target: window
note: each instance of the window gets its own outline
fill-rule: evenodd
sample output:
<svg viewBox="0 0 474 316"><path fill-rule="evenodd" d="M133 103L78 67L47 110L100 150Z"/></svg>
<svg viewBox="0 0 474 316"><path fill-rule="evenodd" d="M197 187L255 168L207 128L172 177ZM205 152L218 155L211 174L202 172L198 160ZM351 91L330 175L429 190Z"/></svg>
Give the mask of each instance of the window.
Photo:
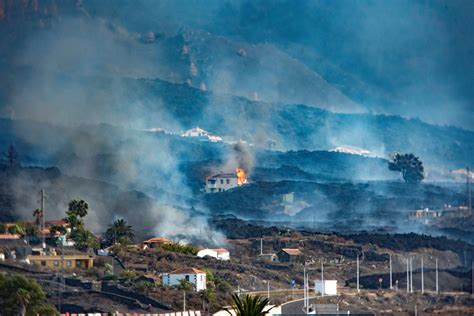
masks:
<svg viewBox="0 0 474 316"><path fill-rule="evenodd" d="M226 179L226 183L229 184L230 184L230 179Z"/></svg>
<svg viewBox="0 0 474 316"><path fill-rule="evenodd" d="M69 267L73 266L72 265L72 262L69 260L66 261L66 266Z"/></svg>
<svg viewBox="0 0 474 316"><path fill-rule="evenodd" d="M190 279L189 275L188 274L187 276L186 274L185 279L188 283Z"/></svg>
<svg viewBox="0 0 474 316"><path fill-rule="evenodd" d="M223 179L220 179L220 183L223 184L224 183Z"/></svg>
<svg viewBox="0 0 474 316"><path fill-rule="evenodd" d="M81 261L80 260L76 260L76 267L81 267Z"/></svg>
<svg viewBox="0 0 474 316"><path fill-rule="evenodd" d="M41 261L41 266L46 266L46 261Z"/></svg>
<svg viewBox="0 0 474 316"><path fill-rule="evenodd" d="M55 260L54 262L54 266L57 267L59 266L59 261Z"/></svg>

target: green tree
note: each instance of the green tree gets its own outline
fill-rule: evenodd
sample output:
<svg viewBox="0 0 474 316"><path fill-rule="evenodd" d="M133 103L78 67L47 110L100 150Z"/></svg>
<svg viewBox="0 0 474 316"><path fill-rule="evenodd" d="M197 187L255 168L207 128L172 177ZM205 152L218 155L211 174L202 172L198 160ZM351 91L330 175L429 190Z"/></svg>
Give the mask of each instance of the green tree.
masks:
<svg viewBox="0 0 474 316"><path fill-rule="evenodd" d="M19 157L18 153L13 145L14 144L10 144L7 149L7 151L5 154L5 156L7 160L9 166L12 167L19 165Z"/></svg>
<svg viewBox="0 0 474 316"><path fill-rule="evenodd" d="M31 223L26 222L28 223L24 223L24 227L23 229L25 233L26 236L37 236L39 232L38 226L35 225Z"/></svg>
<svg viewBox="0 0 474 316"><path fill-rule="evenodd" d="M38 227L40 225L43 215L43 211L40 209L35 209L33 212L33 217L35 217L35 223Z"/></svg>
<svg viewBox="0 0 474 316"><path fill-rule="evenodd" d="M68 214L66 218L64 220L69 226L71 230L71 232L75 231L79 229L82 229L84 225L82 219L80 219L77 215L73 214Z"/></svg>
<svg viewBox="0 0 474 316"><path fill-rule="evenodd" d="M0 234L5 234L7 232L7 228L6 228L5 224L1 223L0 224Z"/></svg>
<svg viewBox="0 0 474 316"><path fill-rule="evenodd" d="M83 200L73 200L69 202L68 206L68 210L67 214L73 214L81 218L83 218L87 215L89 207L88 203Z"/></svg>
<svg viewBox="0 0 474 316"><path fill-rule="evenodd" d="M8 233L13 234L20 234L20 235L24 234L24 232L20 225L16 223L8 227Z"/></svg>
<svg viewBox="0 0 474 316"><path fill-rule="evenodd" d="M128 244L133 241L134 235L134 231L132 226L128 224L126 220L123 219L119 219L115 221L109 227L106 232L106 238L109 243L113 244L117 242L121 244Z"/></svg>
<svg viewBox="0 0 474 316"><path fill-rule="evenodd" d="M72 231L83 229L84 225L83 222L83 218L87 215L89 207L88 203L83 200L71 200L68 205L68 210L66 213L67 217L64 219L69 225Z"/></svg>
<svg viewBox="0 0 474 316"><path fill-rule="evenodd" d="M45 299L45 295L42 289L34 280L18 275L8 276L0 275L0 297L1 315L4 316L31 315L37 315L33 312L41 307L48 308L56 313L39 313L42 315L56 315L58 314L54 307L42 304Z"/></svg>
<svg viewBox="0 0 474 316"><path fill-rule="evenodd" d="M74 240L75 244L75 248L79 250L88 251L91 249L94 249L99 247L99 243L97 239L93 233L88 230L84 229L79 229L72 233L72 239Z"/></svg>
<svg viewBox="0 0 474 316"><path fill-rule="evenodd" d="M202 300L203 299L207 301L208 302L215 302L216 300L216 294L213 288L207 288L203 290L202 289L199 293Z"/></svg>
<svg viewBox="0 0 474 316"><path fill-rule="evenodd" d="M180 280L179 281L178 289L188 291L193 289L195 285L188 280L184 278Z"/></svg>
<svg viewBox="0 0 474 316"><path fill-rule="evenodd" d="M26 308L30 301L30 293L25 289L21 288L19 289L18 289L15 295L15 299L18 305L19 313L21 316L25 316L26 314Z"/></svg>
<svg viewBox="0 0 474 316"><path fill-rule="evenodd" d="M259 295L255 296L245 295L242 300L238 295L234 294L232 296L232 301L231 308L225 310L231 315L233 315L231 311L232 310L234 311L236 316L263 316L269 312L272 308L265 309L269 302L268 298L263 298Z"/></svg>
<svg viewBox="0 0 474 316"><path fill-rule="evenodd" d="M27 312L27 316L35 316L39 315L44 316L60 316L60 314L56 308L54 306L50 305L40 305L29 308Z"/></svg>
<svg viewBox="0 0 474 316"><path fill-rule="evenodd" d="M405 182L410 183L418 183L424 179L424 168L421 160L412 153L406 154L395 153L390 161L388 166L389 170L394 171L400 172Z"/></svg>
<svg viewBox="0 0 474 316"><path fill-rule="evenodd" d="M55 237L57 232L58 232L62 235L66 234L67 230L63 226L59 225L55 225L51 227L50 231L50 235L51 237Z"/></svg>

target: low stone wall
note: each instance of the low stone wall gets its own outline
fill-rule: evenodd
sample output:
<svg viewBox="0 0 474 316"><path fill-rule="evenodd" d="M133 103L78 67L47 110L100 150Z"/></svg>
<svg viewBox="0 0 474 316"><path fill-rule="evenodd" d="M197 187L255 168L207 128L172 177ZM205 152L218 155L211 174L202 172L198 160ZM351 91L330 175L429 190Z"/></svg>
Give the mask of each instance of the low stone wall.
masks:
<svg viewBox="0 0 474 316"><path fill-rule="evenodd" d="M102 282L101 291L104 292L111 293L119 295L133 298L143 304L148 305L159 308L163 310L172 310L170 307L163 304L154 299L140 293L130 291L118 285L106 282Z"/></svg>

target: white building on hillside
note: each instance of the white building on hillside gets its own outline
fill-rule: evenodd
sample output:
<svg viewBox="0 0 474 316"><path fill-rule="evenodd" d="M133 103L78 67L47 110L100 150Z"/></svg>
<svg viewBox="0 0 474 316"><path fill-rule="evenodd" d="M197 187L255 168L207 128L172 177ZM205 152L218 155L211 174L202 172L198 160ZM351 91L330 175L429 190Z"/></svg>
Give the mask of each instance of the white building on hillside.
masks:
<svg viewBox="0 0 474 316"><path fill-rule="evenodd" d="M234 173L223 173L215 175L206 178L205 193L213 193L226 191L233 188L238 187L238 176Z"/></svg>
<svg viewBox="0 0 474 316"><path fill-rule="evenodd" d="M175 286L180 285L180 280L185 280L189 282L194 285L196 291L206 290L206 272L193 268L181 268L171 272L162 274L162 279L163 285L168 286Z"/></svg>
<svg viewBox="0 0 474 316"><path fill-rule="evenodd" d="M211 257L215 258L219 260L229 260L230 258L230 254L228 250L221 248L216 248L214 249L204 249L200 250L197 254L198 257L202 258L207 257Z"/></svg>
<svg viewBox="0 0 474 316"><path fill-rule="evenodd" d="M322 281L320 280L316 280L315 283L315 292L320 294L327 295L337 295L337 280L326 280Z"/></svg>
<svg viewBox="0 0 474 316"><path fill-rule="evenodd" d="M214 135L209 132L198 127L194 127L196 128L193 128L183 132L181 136L183 137L196 138L202 141L219 142L223 141L222 140L221 136Z"/></svg>
<svg viewBox="0 0 474 316"><path fill-rule="evenodd" d="M182 133L182 137L206 137L211 134L209 132L198 127L197 127L190 129Z"/></svg>

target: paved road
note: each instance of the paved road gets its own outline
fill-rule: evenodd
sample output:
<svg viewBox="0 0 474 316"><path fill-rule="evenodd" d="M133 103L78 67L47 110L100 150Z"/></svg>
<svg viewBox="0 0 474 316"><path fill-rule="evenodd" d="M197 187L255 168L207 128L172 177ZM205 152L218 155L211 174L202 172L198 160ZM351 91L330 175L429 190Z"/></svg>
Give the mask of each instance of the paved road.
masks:
<svg viewBox="0 0 474 316"><path fill-rule="evenodd" d="M295 314L304 314L303 308L304 306L304 301L305 300L301 299L300 300L290 301L292 302L285 303L281 305L282 309L282 314L286 315ZM317 304L320 297L310 297L309 301L310 305L313 304Z"/></svg>

